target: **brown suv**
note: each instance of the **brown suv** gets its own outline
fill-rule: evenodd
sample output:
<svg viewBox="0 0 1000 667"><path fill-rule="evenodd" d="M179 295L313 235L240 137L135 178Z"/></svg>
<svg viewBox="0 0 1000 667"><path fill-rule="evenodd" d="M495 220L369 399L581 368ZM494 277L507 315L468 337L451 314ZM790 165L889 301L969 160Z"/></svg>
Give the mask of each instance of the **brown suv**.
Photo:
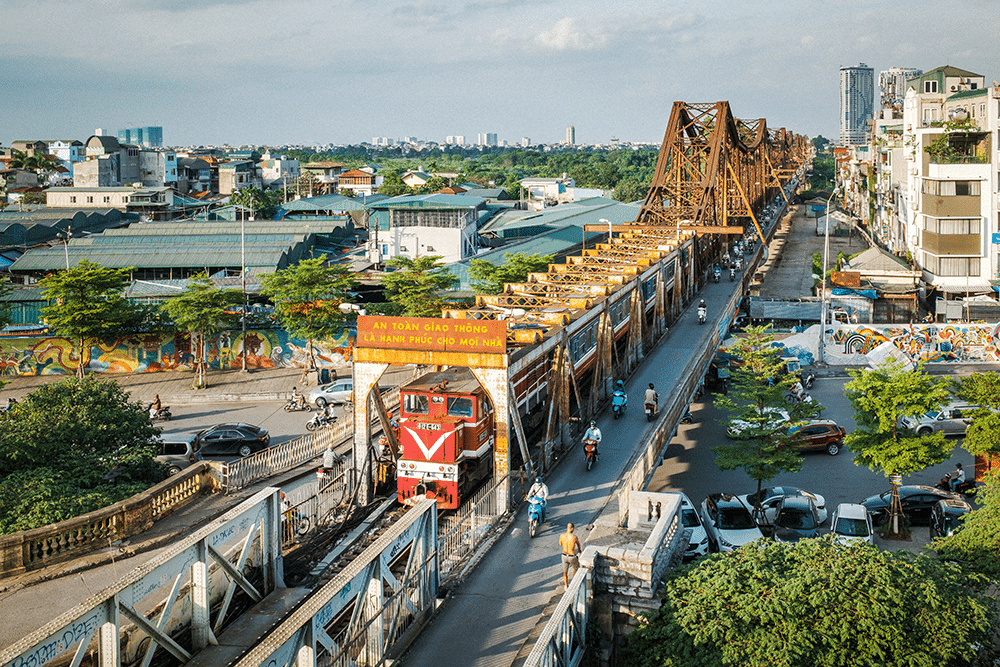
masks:
<svg viewBox="0 0 1000 667"><path fill-rule="evenodd" d="M790 429L788 434L795 438L794 444L799 450L804 451L824 450L832 456L838 454L841 448L846 431L832 420L826 419L811 420L804 425Z"/></svg>

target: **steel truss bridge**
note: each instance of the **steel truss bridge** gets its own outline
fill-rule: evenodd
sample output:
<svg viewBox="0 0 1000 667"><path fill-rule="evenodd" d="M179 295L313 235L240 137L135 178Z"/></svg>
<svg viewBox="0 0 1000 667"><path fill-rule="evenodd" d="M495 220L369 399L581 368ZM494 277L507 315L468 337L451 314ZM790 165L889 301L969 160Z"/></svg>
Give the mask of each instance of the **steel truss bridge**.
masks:
<svg viewBox="0 0 1000 667"><path fill-rule="evenodd" d="M506 320L509 349L502 364L474 369L494 404L497 416L494 476L510 510L510 430L514 431L528 469L551 466L554 451L568 442L571 419L588 419L606 402L613 377L627 377L688 304L731 237L749 230L765 241L760 222L768 206L794 189L812 150L807 138L767 127L765 120L736 120L727 104L674 103L649 191L636 221L614 226L606 240L493 296L479 296L473 309L445 311L446 318ZM276 488L258 494L103 592L0 653L0 665L14 667L93 664L108 667L161 664L299 665L382 665L394 657L393 644L418 629L417 622L434 606L438 585L436 507L432 501L421 502L324 587L313 591L285 588L282 579L280 507ZM355 468L360 501L370 499L371 412L389 421L376 384L389 359L373 359L356 365ZM545 648L535 651L537 664L578 664L586 618L586 574L582 570L544 636ZM520 414L545 400L544 438L537 457L529 453ZM673 409L663 411L657 433L675 428L665 420L681 413ZM591 369L589 392L580 391L581 368ZM241 613L232 604L237 594L251 607ZM586 231L607 231L608 225L594 225Z"/></svg>

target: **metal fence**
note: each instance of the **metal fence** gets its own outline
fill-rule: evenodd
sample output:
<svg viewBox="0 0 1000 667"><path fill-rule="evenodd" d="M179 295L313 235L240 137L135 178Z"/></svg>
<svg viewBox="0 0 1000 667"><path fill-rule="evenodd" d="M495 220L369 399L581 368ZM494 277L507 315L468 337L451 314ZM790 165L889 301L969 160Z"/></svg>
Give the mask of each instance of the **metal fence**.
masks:
<svg viewBox="0 0 1000 667"><path fill-rule="evenodd" d="M350 467L347 460L340 460L326 473L325 477L302 485L286 493L284 499L282 530L282 544L286 547L307 535L318 527L327 524L334 511L349 499L350 487L348 471Z"/></svg>
<svg viewBox="0 0 1000 667"><path fill-rule="evenodd" d="M440 570L442 579L446 579L453 574L453 570L489 536L499 520L507 514L509 507L499 490L508 477L498 481L485 485L468 500L463 505L454 515L442 518L439 523L438 554L440 561Z"/></svg>
<svg viewBox="0 0 1000 667"><path fill-rule="evenodd" d="M530 653L524 663L524 667L575 667L580 664L586 651L586 630L589 618L588 591L591 572L588 567L578 569Z"/></svg>

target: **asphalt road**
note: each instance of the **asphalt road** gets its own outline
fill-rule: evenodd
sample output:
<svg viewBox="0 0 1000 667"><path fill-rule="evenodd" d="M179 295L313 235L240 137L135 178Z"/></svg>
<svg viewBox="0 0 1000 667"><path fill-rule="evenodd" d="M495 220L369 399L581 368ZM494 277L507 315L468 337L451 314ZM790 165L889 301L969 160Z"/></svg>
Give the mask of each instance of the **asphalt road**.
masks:
<svg viewBox="0 0 1000 667"><path fill-rule="evenodd" d="M663 461L647 490L665 492L684 492L697 507L710 492L725 492L743 494L756 490L756 482L748 477L743 470L721 471L716 467L712 446L727 441L723 424L729 415L716 408L709 398L692 406L693 424L680 426L678 434L668 447ZM884 475L854 463L854 454L846 447L835 457L823 452L803 452L803 466L799 472L780 474L763 486L795 486L824 496L831 516L838 503L856 503L868 496L888 490L890 485ZM853 378L845 374L841 376L817 378L810 395L825 407L823 418L832 419L849 431L854 430L853 410L844 394L844 385ZM956 461L971 467L974 458L961 447L961 438L955 438L952 460L904 478L904 484L927 484L933 486L947 471L954 470Z"/></svg>

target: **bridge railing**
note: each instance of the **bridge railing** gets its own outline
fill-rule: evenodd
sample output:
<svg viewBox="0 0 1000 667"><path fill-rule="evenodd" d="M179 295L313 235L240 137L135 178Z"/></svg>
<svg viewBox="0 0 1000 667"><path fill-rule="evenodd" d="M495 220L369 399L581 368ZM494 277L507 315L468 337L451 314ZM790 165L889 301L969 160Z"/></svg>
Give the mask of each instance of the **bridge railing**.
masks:
<svg viewBox="0 0 1000 667"><path fill-rule="evenodd" d="M501 492L508 478L506 477L482 488L459 509L455 515L442 519L439 528L438 553L442 578L447 578L453 574L457 566L484 541L492 534L492 530L499 520L507 514L509 508Z"/></svg>
<svg viewBox="0 0 1000 667"><path fill-rule="evenodd" d="M589 618L589 605L591 574L590 568L581 567L577 571L523 665L523 667L577 667L581 662L586 651L586 630Z"/></svg>
<svg viewBox="0 0 1000 667"><path fill-rule="evenodd" d="M239 490L252 483L270 478L320 456L331 442L337 445L353 440L354 428L352 419L342 418L332 425L288 442L273 446L251 455L223 465L221 474L223 491L229 493ZM382 394L387 410L392 410L399 406L400 392L398 387L394 387Z"/></svg>
<svg viewBox="0 0 1000 667"><path fill-rule="evenodd" d="M143 492L107 507L54 524L26 531L0 536L0 579L68 560L145 531L157 521L186 504L214 484L209 463L203 462L190 467Z"/></svg>
<svg viewBox="0 0 1000 667"><path fill-rule="evenodd" d="M287 546L302 538L327 521L332 511L347 501L350 488L348 471L349 467L346 458L335 462L333 468L327 471L323 480L312 481L287 492L284 500L282 530L282 545Z"/></svg>

